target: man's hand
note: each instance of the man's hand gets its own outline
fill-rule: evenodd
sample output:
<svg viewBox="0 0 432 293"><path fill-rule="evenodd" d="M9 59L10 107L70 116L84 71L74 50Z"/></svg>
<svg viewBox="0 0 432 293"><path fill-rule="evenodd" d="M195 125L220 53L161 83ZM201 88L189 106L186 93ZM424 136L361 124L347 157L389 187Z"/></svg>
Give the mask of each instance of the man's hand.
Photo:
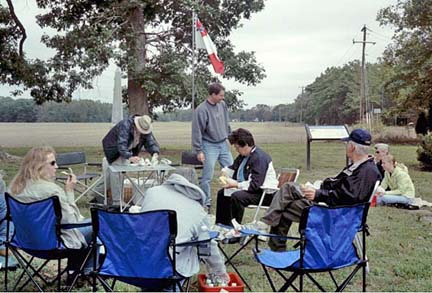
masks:
<svg viewBox="0 0 432 293"><path fill-rule="evenodd" d="M202 163L206 162L205 161L205 156L203 152L199 152L197 155L197 160L201 162Z"/></svg>
<svg viewBox="0 0 432 293"><path fill-rule="evenodd" d="M129 158L129 162L132 163L138 164L140 160L140 157L138 156L133 156Z"/></svg>
<svg viewBox="0 0 432 293"><path fill-rule="evenodd" d="M308 199L309 201L313 201L315 199L316 189L308 187L302 187L301 190L307 200Z"/></svg>

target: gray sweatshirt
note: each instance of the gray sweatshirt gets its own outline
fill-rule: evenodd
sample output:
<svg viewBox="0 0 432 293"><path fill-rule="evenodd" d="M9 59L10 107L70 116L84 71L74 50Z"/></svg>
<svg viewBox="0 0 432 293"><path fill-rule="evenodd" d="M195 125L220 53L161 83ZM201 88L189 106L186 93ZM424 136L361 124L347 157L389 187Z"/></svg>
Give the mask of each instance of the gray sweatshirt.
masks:
<svg viewBox="0 0 432 293"><path fill-rule="evenodd" d="M203 227L209 228L210 224L207 218L207 214L203 207L205 194L198 186L194 185L178 174L172 174L162 185L153 187L146 190L144 199L141 204L143 212L164 209L168 209L176 211L177 217L177 226L178 230L176 240L177 244L190 241L197 239L203 239L208 238L208 232ZM200 261L197 254L196 248L192 246L177 247L176 267L178 272L185 277L189 277L199 272ZM210 249L211 255L203 258L206 264L207 272L220 275L226 273L226 268L224 264L224 260L220 253L216 243L213 239L210 244Z"/></svg>
<svg viewBox="0 0 432 293"><path fill-rule="evenodd" d="M192 128L192 147L195 152L199 152L202 151L202 142L203 140L214 143L222 142L227 139L228 135L231 131L229 124L228 110L225 102L222 101L215 105L212 104L206 100L197 107L193 115Z"/></svg>

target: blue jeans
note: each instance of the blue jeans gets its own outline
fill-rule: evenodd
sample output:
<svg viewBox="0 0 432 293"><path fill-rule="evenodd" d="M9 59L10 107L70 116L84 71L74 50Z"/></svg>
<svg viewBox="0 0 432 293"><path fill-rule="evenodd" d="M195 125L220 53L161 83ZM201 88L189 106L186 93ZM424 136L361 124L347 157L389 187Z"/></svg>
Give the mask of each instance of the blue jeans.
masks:
<svg viewBox="0 0 432 293"><path fill-rule="evenodd" d="M81 227L77 228L83 235L85 239L87 244L91 244L90 243L92 239L92 234L93 232L91 224L90 226ZM74 256L72 260L71 257L68 262L69 267L74 269L78 269L78 267L82 261L86 254L82 254L78 256ZM92 253L85 264L83 270L84 274L88 275L92 270L93 272L93 264L94 254ZM97 249L97 261L99 258L99 249ZM87 219L83 221L88 221Z"/></svg>
<svg viewBox="0 0 432 293"><path fill-rule="evenodd" d="M213 143L203 140L202 145L202 150L205 156L205 161L203 167L202 177L201 182L201 187L207 197L205 204L210 207L211 203L211 190L210 186L212 178L213 178L216 161L218 161L221 167L226 167L232 165L233 159L227 142L225 141L218 143Z"/></svg>
<svg viewBox="0 0 432 293"><path fill-rule="evenodd" d="M403 204L407 205L411 204L412 200L413 199L402 195L384 195L382 196L378 196L377 199L377 205L399 204Z"/></svg>
<svg viewBox="0 0 432 293"><path fill-rule="evenodd" d="M6 241L7 223L6 218L5 220L6 214L6 205L5 198L4 194L0 194L0 250L6 249L5 248L4 242ZM9 240L12 236L14 231L14 227L12 221L10 224L10 227Z"/></svg>

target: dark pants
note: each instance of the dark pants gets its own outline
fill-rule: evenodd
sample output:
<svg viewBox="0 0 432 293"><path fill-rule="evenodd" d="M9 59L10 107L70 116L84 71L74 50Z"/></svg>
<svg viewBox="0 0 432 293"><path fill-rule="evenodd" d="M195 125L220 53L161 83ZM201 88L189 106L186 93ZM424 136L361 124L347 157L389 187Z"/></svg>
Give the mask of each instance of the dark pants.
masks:
<svg viewBox="0 0 432 293"><path fill-rule="evenodd" d="M283 236L286 236L293 221L299 223L303 209L313 204L311 202L304 198L298 186L294 183L285 183L275 194L268 210L262 220L264 222L271 226L270 233ZM286 240L275 238L270 238L269 243L269 247L274 251L282 251L286 250Z"/></svg>
<svg viewBox="0 0 432 293"><path fill-rule="evenodd" d="M235 192L229 196L224 196L224 188L218 191L217 199L216 216L216 223L232 226L231 219L235 218L238 223L242 222L245 207L249 205L256 205L259 203L262 193L251 193L243 190ZM271 203L272 195L266 195L263 202L263 205L267 206Z"/></svg>

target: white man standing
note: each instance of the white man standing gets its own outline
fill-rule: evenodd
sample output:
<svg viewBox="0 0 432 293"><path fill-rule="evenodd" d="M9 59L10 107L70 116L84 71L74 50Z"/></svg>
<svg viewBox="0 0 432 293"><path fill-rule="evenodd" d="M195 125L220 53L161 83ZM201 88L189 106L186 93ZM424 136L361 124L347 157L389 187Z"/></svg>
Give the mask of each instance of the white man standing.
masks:
<svg viewBox="0 0 432 293"><path fill-rule="evenodd" d="M229 123L228 109L224 101L225 89L220 83L211 83L208 88L209 97L198 106L194 112L192 124L192 145L193 149L197 154L197 159L203 163L203 169L201 183L201 188L207 196L205 204L209 209L211 205L211 192L210 183L213 177L216 161L218 161L221 167L229 166L234 162L231 154L227 140L228 136L231 131Z"/></svg>

